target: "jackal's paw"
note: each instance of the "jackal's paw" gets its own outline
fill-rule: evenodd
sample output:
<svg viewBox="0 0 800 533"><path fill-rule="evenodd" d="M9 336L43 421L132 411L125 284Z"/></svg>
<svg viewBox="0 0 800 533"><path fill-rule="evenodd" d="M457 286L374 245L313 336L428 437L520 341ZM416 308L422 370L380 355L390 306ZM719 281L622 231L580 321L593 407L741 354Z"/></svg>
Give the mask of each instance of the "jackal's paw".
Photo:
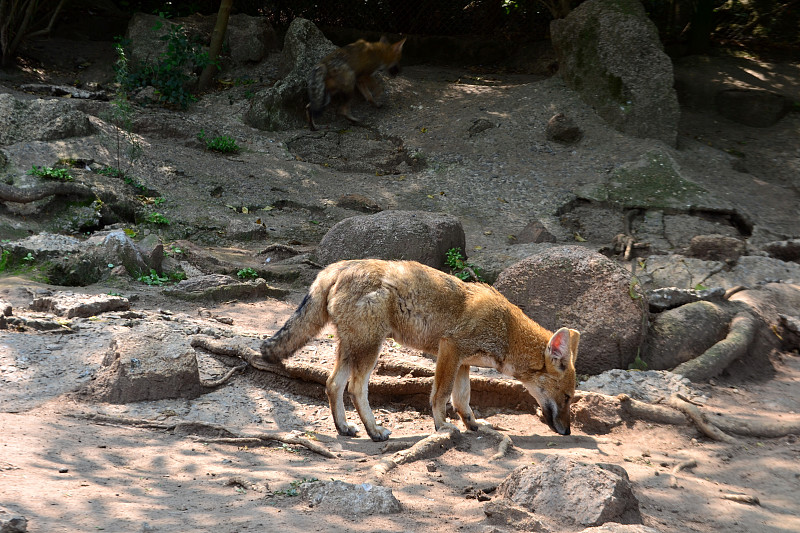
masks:
<svg viewBox="0 0 800 533"><path fill-rule="evenodd" d="M276 357L273 352L270 348L269 344L265 341L261 346L260 351L261 355L261 359L266 362L272 364L278 364L281 362L280 358Z"/></svg>
<svg viewBox="0 0 800 533"><path fill-rule="evenodd" d="M358 436L358 428L355 424L351 423L347 423L344 427L337 427L337 430L340 435L345 436L354 437Z"/></svg>
<svg viewBox="0 0 800 533"><path fill-rule="evenodd" d="M376 425L375 429L376 431L375 433L369 432L370 437L373 441L378 442L382 442L388 440L390 433L391 435L391 430L390 430L379 425Z"/></svg>
<svg viewBox="0 0 800 533"><path fill-rule="evenodd" d="M453 424L449 422L444 422L437 427L435 428L437 432L448 432L460 433L460 430Z"/></svg>

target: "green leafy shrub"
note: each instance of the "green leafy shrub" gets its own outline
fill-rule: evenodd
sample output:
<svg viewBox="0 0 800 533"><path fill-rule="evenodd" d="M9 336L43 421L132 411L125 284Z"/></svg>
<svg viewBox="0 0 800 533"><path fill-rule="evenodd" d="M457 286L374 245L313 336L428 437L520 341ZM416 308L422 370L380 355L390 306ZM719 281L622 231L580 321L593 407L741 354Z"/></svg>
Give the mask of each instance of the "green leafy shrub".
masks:
<svg viewBox="0 0 800 533"><path fill-rule="evenodd" d="M184 109L197 99L188 88L192 80L192 74L200 71L211 62L201 42L195 39L190 39L183 26L170 24L169 33L160 38L167 43L167 50L161 54L157 61L146 63L132 70L124 62L124 69L119 60L115 67L118 77L122 79L123 87L128 91L141 87L151 86L155 88L160 103L179 107ZM124 55L125 40L118 40L117 54ZM162 17L154 29L159 30L167 20Z"/></svg>
<svg viewBox="0 0 800 533"><path fill-rule="evenodd" d="M452 274L464 281L477 281L482 282L483 280L480 274L480 269L474 265L467 262L460 248L451 248L446 253L445 262L450 269Z"/></svg>
<svg viewBox="0 0 800 533"><path fill-rule="evenodd" d="M241 149L236 142L234 138L225 135L212 138L208 138L204 131L202 130L197 136L200 141L205 143L208 150L224 153L238 153Z"/></svg>

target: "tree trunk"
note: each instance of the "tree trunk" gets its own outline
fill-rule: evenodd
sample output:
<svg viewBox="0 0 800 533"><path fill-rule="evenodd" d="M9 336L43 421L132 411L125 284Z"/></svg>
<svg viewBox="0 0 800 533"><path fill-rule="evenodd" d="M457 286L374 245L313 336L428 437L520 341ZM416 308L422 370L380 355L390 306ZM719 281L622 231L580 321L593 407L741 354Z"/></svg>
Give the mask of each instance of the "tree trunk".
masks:
<svg viewBox="0 0 800 533"><path fill-rule="evenodd" d="M222 0L220 6L211 39L209 55L209 62L204 68L200 76L198 86L200 91L206 90L210 85L215 73L218 68L217 63L217 59L222 48L227 28L228 21L233 2L233 0Z"/></svg>

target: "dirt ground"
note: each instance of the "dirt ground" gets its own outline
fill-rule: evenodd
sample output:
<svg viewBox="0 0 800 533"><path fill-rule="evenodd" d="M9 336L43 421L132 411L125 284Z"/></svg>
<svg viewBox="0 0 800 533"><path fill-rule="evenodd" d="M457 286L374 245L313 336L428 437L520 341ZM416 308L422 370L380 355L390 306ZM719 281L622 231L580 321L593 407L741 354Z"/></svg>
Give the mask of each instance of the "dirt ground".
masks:
<svg viewBox="0 0 800 533"><path fill-rule="evenodd" d="M359 518L311 507L293 493L302 479L341 480L358 484L371 479L372 469L389 451L365 437L338 437L320 390L250 369L222 387L195 400L166 400L114 406L78 399L71 391L92 378L108 349L111 331L126 327L126 317L112 315L73 321L76 334L0 331L0 507L27 518L31 532L121 531L308 531L484 531L483 499L514 469L553 454L623 466L631 478L645 524L665 532L800 532L800 443L794 435L773 439L741 438L735 445L710 441L691 428L637 422L594 436L575 428L571 436L556 436L534 415L509 409L477 409L477 413L512 438L514 450L500 461L490 461L498 443L477 433L463 432L457 446L436 458L397 467L381 479L404 506L400 514ZM237 126L247 87L207 95L187 114L150 110L139 121L139 132L147 142L148 161L139 164L143 182L185 200L167 215L200 226L232 206L263 205L291 197L299 207L271 213L269 240L315 242L337 219L310 207L309 195L367 194L386 209L442 209L462 217L472 253L507 251L507 234L519 231L544 202L556 201L559 188L574 189L621 161L628 147L639 151L649 141L626 139L605 129L555 83L532 76L476 74L471 70L420 66L409 69L392 87L397 101L380 111L357 105L354 112L370 120L385 119L380 132L386 138L400 137L408 154L425 153L431 173L344 168L335 173L312 160L319 146L302 158L285 147L311 137L303 131L272 135ZM761 157L761 168L749 168L751 177L715 178L721 195L742 201L762 221L774 221L774 235L790 233L797 220L796 196L783 172L792 165L798 131L797 114L773 129L756 131L688 112L681 133L685 163L710 168L725 160L725 143L736 142L740 149L782 154L784 159ZM294 284L289 299L197 305L166 298L158 288L116 281L113 290L136 296L133 307L153 320L165 320L195 331L212 327L254 340L276 331L302 297L303 283ZM800 418L800 358L795 354L773 354L768 368L747 368L698 388L706 398L703 409L716 413L797 423ZM297 431L311 435L337 456L328 459L295 444L252 447L208 443L164 431L88 420L94 414L168 422L186 420L214 423L242 432ZM389 443L414 443L433 430L428 410L390 402L372 403L379 423L393 430ZM566 104L587 130L587 140L580 151L539 142L546 119ZM219 133L234 133L249 150L239 156L211 159L193 138L198 129L211 126ZM27 279L0 278L0 295L22 310L34 291L48 289ZM330 364L335 341L325 334L303 350L300 356ZM485 143L463 134L476 119L486 117L502 124ZM207 377L221 374L223 366L216 358L199 353L201 370ZM258 168L272 179L273 189L264 191L251 181ZM383 357L420 357L388 343ZM543 98L557 103L523 110L524 98ZM724 498L729 494L755 496L758 505ZM676 473L673 488L673 467L692 459L698 466ZM105 294L110 287L100 283L80 291ZM44 64L26 74L57 72ZM311 139L330 137L341 122ZM774 182L765 178L774 167L782 169ZM267 79L273 66L259 66ZM564 523L563 532L581 529ZM374 131L356 131L368 139ZM494 178L492 188L480 180Z"/></svg>

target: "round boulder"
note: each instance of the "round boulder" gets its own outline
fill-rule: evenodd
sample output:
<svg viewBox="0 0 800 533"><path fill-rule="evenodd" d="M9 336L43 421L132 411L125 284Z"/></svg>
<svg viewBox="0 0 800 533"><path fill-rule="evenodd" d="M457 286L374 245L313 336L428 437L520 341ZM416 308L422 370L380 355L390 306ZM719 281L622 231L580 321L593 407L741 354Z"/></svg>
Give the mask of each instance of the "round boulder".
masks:
<svg viewBox="0 0 800 533"><path fill-rule="evenodd" d="M623 267L599 253L577 246L564 246L550 248L510 266L501 273L494 286L513 303L517 305L530 317L544 327L552 331L565 326L581 331L581 341L575 370L583 374L597 374L615 368L627 368L635 359L644 338L648 309L645 296L639 285Z"/></svg>
<svg viewBox="0 0 800 533"><path fill-rule="evenodd" d="M344 219L332 227L320 242L316 254L320 262L327 265L340 260L370 258L414 260L435 268L444 268L447 251L452 248L465 249L465 235L460 220L450 215L418 211L384 211L373 215L356 216Z"/></svg>

